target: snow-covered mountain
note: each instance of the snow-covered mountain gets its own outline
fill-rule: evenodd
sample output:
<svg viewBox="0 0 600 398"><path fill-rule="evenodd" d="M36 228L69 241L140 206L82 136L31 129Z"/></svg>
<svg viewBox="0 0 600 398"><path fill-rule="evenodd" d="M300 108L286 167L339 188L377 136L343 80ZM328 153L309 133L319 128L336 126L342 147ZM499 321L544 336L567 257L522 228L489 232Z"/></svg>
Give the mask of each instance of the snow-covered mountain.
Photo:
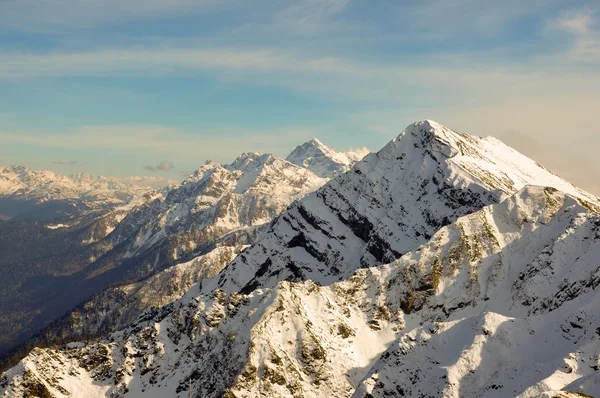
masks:
<svg viewBox="0 0 600 398"><path fill-rule="evenodd" d="M347 171L356 163L366 156L368 152L365 148L346 152L338 152L326 146L315 138L310 141L295 147L291 153L287 156L286 160L299 166L307 168L322 178L331 178Z"/></svg>
<svg viewBox="0 0 600 398"><path fill-rule="evenodd" d="M266 237L229 265L216 284L208 285L209 290L218 287L230 292L239 291L249 292L258 287L273 287L279 280L299 280L310 279L324 284L348 278L356 269L390 262L428 241L439 228L452 222L459 217L476 211L487 205L498 202L528 184L537 184L554 187L597 206L598 199L551 173L536 163L492 137L481 138L455 132L432 121L423 121L412 125L377 153L369 154L349 171L330 181L327 185L294 204L275 221Z"/></svg>
<svg viewBox="0 0 600 398"><path fill-rule="evenodd" d="M227 245L216 247L206 254L196 257L192 260L168 268L140 281L126 284L118 284L109 287L96 294L76 307L66 315L55 321L29 342L30 345L77 341L91 339L125 328L138 319L143 312L151 308L159 308L180 299L193 285L206 278L214 277L244 249L246 245Z"/></svg>
<svg viewBox="0 0 600 398"><path fill-rule="evenodd" d="M295 202L268 226L259 242L244 250L214 278L200 280L181 299L144 313L135 323L93 344L69 344L64 348L36 349L0 378L1 396L112 397L220 397L281 396L376 397L393 396L504 397L573 396L599 393L600 341L597 329L600 322L600 268L600 200L578 189L497 140L460 134L429 120L413 124L378 153L371 154L315 192Z"/></svg>
<svg viewBox="0 0 600 398"><path fill-rule="evenodd" d="M271 221L293 201L323 185L326 181L308 170L269 154L244 153L228 166L208 161L180 185L166 192L150 192L114 210L120 220L109 229L101 228L77 243L88 249L78 256L88 262L72 268L72 272L57 278L48 277L44 281L44 300L39 300L38 294L28 294L38 289L40 275L25 281L17 280L8 294L18 294L25 300L19 307L4 309L18 314L20 327L10 329L11 322L16 322L15 314L0 319L0 330L5 332L0 341L0 354L13 346L8 343L45 327L81 302L84 303L38 335L45 342L61 341L96 335L116 330L135 320L139 313L153 305L163 305L180 297L189 286L205 276L203 270L208 260L212 262L211 275L220 271L232 258L225 253L238 253L244 246L256 242ZM135 285L136 281L147 278L159 272L154 280L165 290L145 289ZM47 225L56 234L63 232L69 235L74 226L69 223ZM180 263L189 263L178 267L179 271L160 273L162 270ZM115 297L119 298L118 304L107 310L108 302ZM183 272L186 282L175 286L175 280ZM152 295L167 293L170 299L164 298L157 301ZM79 317L83 311L89 324L83 325ZM14 291L22 285L28 286L27 291ZM113 284L120 284L113 289L103 290Z"/></svg>
<svg viewBox="0 0 600 398"><path fill-rule="evenodd" d="M320 287L312 281L280 282L272 289L258 289L248 295L217 290L207 296L192 288L183 299L159 310L150 311L128 328L90 346L72 344L63 350L35 350L23 361L4 375L4 397L42 391L57 396L174 396L230 397L267 396L399 397L404 396L505 397L569 396L555 391L562 389L597 394L600 341L596 331L600 316L599 296L600 215L589 210L579 199L549 188L528 187L497 205L488 206L439 230L429 243L386 265L359 270L347 280Z"/></svg>
<svg viewBox="0 0 600 398"><path fill-rule="evenodd" d="M150 253L155 260L151 267L186 259L195 254L203 254L212 241L231 233L231 237L254 234L256 229L266 225L293 201L322 186L326 181L310 171L270 154L243 153L232 164L223 165L209 161L175 188L169 191L164 201L154 203L149 215L145 214L138 223L138 214L134 211L129 216L137 226L134 235L129 232L131 225L126 218L115 230L110 238L125 251L123 258L127 259Z"/></svg>
<svg viewBox="0 0 600 398"><path fill-rule="evenodd" d="M92 210L106 209L127 203L137 195L141 194L149 188L125 184L113 179L102 177L96 177L82 173L69 177L48 170L36 171L20 166L0 167L0 218L50 219L71 215L80 215Z"/></svg>

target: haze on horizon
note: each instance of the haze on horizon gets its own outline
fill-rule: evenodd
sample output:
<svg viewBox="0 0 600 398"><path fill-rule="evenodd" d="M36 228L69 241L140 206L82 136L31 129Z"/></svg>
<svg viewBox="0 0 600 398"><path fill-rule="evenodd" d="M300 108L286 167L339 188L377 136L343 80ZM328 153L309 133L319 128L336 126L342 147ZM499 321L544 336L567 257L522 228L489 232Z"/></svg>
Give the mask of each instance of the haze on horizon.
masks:
<svg viewBox="0 0 600 398"><path fill-rule="evenodd" d="M177 181L209 159L228 163L243 151L271 152L282 157L298 144L315 137L337 150L366 146L372 151L380 148L414 120L433 119L456 130L479 135L494 135L580 187L600 195L600 165L596 160L600 145L600 2L589 0L546 0L487 2L468 0L435 0L422 3L350 0L261 0L250 2L240 0L58 1L0 1L0 165L17 164L69 174L80 172L121 177L146 176L161 181Z"/></svg>

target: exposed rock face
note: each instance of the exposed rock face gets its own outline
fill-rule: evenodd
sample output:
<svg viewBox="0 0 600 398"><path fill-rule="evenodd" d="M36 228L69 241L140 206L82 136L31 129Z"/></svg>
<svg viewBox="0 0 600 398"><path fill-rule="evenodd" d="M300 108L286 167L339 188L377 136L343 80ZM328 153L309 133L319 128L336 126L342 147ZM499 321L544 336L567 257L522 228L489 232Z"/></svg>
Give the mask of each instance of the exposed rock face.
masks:
<svg viewBox="0 0 600 398"><path fill-rule="evenodd" d="M261 240L238 255L220 274L191 287L183 297L161 308L147 311L134 323L94 344L71 344L62 349L35 350L0 378L0 392L7 398L21 395L143 397L252 397L256 396L381 397L397 396L500 397L574 396L578 393L597 394L600 362L600 267L600 220L598 199L574 187L494 139L461 135L431 121L415 123L378 153L370 155L320 189L293 204L273 222Z"/></svg>

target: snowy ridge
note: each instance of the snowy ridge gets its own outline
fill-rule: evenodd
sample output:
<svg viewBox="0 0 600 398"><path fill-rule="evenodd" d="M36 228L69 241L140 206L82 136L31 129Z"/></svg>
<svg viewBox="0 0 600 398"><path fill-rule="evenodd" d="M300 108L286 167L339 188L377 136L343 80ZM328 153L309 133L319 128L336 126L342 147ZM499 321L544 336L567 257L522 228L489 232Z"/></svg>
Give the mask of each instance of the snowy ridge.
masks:
<svg viewBox="0 0 600 398"><path fill-rule="evenodd" d="M442 229L426 246L379 270L380 285L395 293L385 298L388 303L401 302L403 310L424 324L399 337L373 368L354 396L393 397L426 395L452 397L538 397L542 392L562 389L596 395L598 388L581 390L576 385L579 379L586 380L593 376L600 363L600 339L596 329L600 320L599 301L600 269L596 260L600 254L600 215L591 212L576 199L551 189L530 187L503 203L458 220L456 224ZM389 286L390 282L404 287Z"/></svg>
<svg viewBox="0 0 600 398"><path fill-rule="evenodd" d="M596 259L600 253L600 216L581 204L578 199L549 188L531 187L442 228L428 243L391 264L359 270L348 280L321 287L310 281L278 283L274 289L259 289L248 295L218 291L202 296L192 288L180 301L156 311L150 311L134 325L90 347L74 346L66 350L37 350L5 375L4 396L11 396L40 387L57 396L137 396L217 397L270 396L362 396L534 397L569 386L583 392L578 385L595 387L595 370L600 364L600 339L595 331L600 318L599 271ZM566 248L577 246L587 255L578 258L573 268L570 261L579 255ZM84 380L95 380L82 390L71 387Z"/></svg>
<svg viewBox="0 0 600 398"><path fill-rule="evenodd" d="M76 274L70 276L68 289L54 288L42 303L30 300L31 311L39 313L34 331L45 328L26 345L60 343L99 336L122 328L135 321L140 313L152 306L164 305L180 297L192 284L205 277L212 277L231 261L241 248L254 243L260 238L270 222L294 200L321 186L325 181L311 172L272 155L247 153L240 155L230 166L208 162L179 185L166 192L151 191L110 213L117 222L94 229L80 244L90 247L88 264L83 264ZM143 280L141 284L131 282ZM129 285L121 286L125 280ZM56 230L70 230L66 227Z"/></svg>
<svg viewBox="0 0 600 398"><path fill-rule="evenodd" d="M423 121L412 125L377 153L369 154L350 171L335 178L320 189L294 204L275 221L266 237L233 262L220 277L218 287L230 291L251 291L257 287L272 287L280 280L298 280L309 279L324 284L347 278L358 268L391 262L429 240L440 227L492 203L500 201L524 186L533 183L551 186L578 197L592 207L599 208L597 198L575 187L494 138L483 138L457 133L432 121ZM208 290L216 288L214 283L207 286Z"/></svg>
<svg viewBox="0 0 600 398"><path fill-rule="evenodd" d="M138 230L126 257L130 257L139 252L144 252L172 238L169 258L176 261L185 253L193 252L199 247L232 231L250 227L255 227L268 223L294 200L301 197L323 185L325 181L308 170L292 164L270 154L244 153L229 165L222 165L209 161L189 177L178 187L170 191L164 201L158 205L152 215L145 217L147 222Z"/></svg>
<svg viewBox="0 0 600 398"><path fill-rule="evenodd" d="M315 138L310 141L295 147L291 153L286 158L286 160L299 166L307 168L322 178L331 178L347 171L356 163L362 159L368 152L366 149L346 152L347 153L338 152L326 146Z"/></svg>
<svg viewBox="0 0 600 398"><path fill-rule="evenodd" d="M135 195L148 189L125 184L103 177L95 177L84 173L80 173L69 177L47 170L36 171L20 166L6 166L0 168L0 196L10 196L24 200L34 200L41 203L51 200L76 199L81 198L100 201L102 200L113 203L125 203Z"/></svg>
<svg viewBox="0 0 600 398"><path fill-rule="evenodd" d="M574 396L578 393L597 394L600 364L600 296L597 289L600 284L600 206L597 198L578 189L496 140L459 134L430 120L413 124L379 152L367 156L348 171L294 203L271 224L260 241L239 254L220 274L191 287L183 297L161 308L147 311L135 323L95 344L32 351L20 364L0 376L0 397L27 395L139 397L235 397L258 396L370 397L435 396L460 397L517 397ZM260 184L262 171L250 172L207 164L180 188L197 193L197 202L209 209L221 200L221 193ZM269 170L267 156L246 153L238 164L258 164L260 170ZM164 202L182 203L188 195L173 192Z"/></svg>
<svg viewBox="0 0 600 398"><path fill-rule="evenodd" d="M96 177L82 173L69 177L46 170L36 171L20 166L0 167L0 201L2 205L0 212L0 218L9 219L15 217L38 219L49 219L71 215L82 215L90 211L110 209L120 205L124 205L150 189L150 188L125 184L110 178L102 177Z"/></svg>

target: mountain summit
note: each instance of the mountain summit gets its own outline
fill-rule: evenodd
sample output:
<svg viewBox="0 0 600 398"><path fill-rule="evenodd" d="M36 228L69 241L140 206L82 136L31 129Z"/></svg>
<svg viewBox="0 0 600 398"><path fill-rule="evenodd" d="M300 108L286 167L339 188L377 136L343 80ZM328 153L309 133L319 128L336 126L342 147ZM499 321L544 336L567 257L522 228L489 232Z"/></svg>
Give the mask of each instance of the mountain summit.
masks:
<svg viewBox="0 0 600 398"><path fill-rule="evenodd" d="M286 160L299 166L307 168L317 175L324 178L331 178L350 169L354 164L362 159L366 154L366 150L352 151L342 153L334 150L326 146L315 137L312 140L298 146L287 156Z"/></svg>

